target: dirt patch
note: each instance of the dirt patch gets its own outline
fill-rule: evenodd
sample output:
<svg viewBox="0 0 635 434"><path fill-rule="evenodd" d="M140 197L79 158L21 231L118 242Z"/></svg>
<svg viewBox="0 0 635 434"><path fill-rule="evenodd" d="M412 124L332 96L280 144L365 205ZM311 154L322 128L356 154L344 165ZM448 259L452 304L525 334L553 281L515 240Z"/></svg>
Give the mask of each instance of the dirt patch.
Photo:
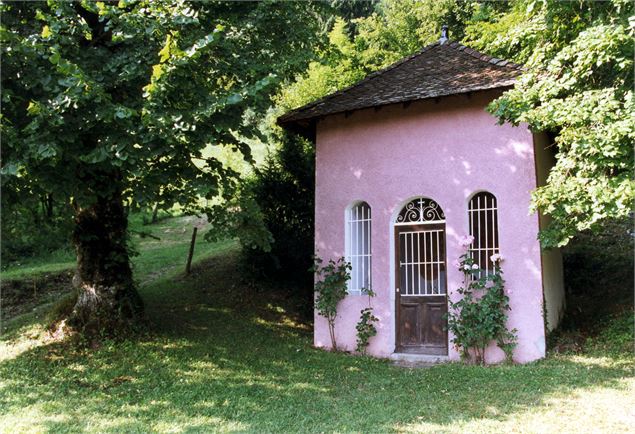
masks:
<svg viewBox="0 0 635 434"><path fill-rule="evenodd" d="M8 320L33 309L44 302L57 300L72 290L72 283L73 271L66 270L62 272L48 273L33 277L17 280L3 280L0 284L0 292L2 299L2 316L4 320Z"/></svg>

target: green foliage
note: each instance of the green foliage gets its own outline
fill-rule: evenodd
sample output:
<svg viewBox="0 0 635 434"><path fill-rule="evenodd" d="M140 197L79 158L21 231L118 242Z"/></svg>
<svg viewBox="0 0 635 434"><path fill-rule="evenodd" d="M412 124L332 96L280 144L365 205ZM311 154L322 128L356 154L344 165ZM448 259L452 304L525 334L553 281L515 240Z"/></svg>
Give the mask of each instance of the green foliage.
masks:
<svg viewBox="0 0 635 434"><path fill-rule="evenodd" d="M547 184L533 192L533 208L551 216L553 222L539 235L545 247L566 245L579 231L598 228L602 221L627 216L635 205L635 184L632 179L634 164L632 144L635 139L635 103L633 93L633 38L634 6L632 2L615 0L604 2L517 2L510 14L497 16L489 23L476 23L467 29L467 41L478 49L525 63L527 70L517 85L492 104L489 110L503 122L527 123L532 130L554 132L557 150L555 167L551 170Z"/></svg>
<svg viewBox="0 0 635 434"><path fill-rule="evenodd" d="M229 201L211 206L208 217L212 225L213 230L207 233L205 237L207 241L217 241L238 234L239 240L244 249L258 249L264 252L270 252L273 239L264 222L264 217L259 207L247 190L250 184L246 184L241 191L237 191L235 197Z"/></svg>
<svg viewBox="0 0 635 434"><path fill-rule="evenodd" d="M306 297L307 302L311 300L313 281L312 276L308 271L312 263L314 229L313 225L314 205L313 201L314 175L314 154L312 145L307 141L299 137L283 135L280 139L281 147L275 154L270 154L262 167L254 167L253 175L244 179L239 191L231 201L214 206L210 216L214 229L208 233L211 240L237 236L243 246L243 262L250 273L295 282Z"/></svg>
<svg viewBox="0 0 635 434"><path fill-rule="evenodd" d="M356 27L355 23L361 18L365 18L374 12L380 0L329 0L334 13L332 20L335 21L338 17L349 23L351 35L356 33ZM328 28L332 28L329 24Z"/></svg>
<svg viewBox="0 0 635 434"><path fill-rule="evenodd" d="M316 276L315 287L315 310L327 320L333 350L337 350L337 346L335 334L335 324L337 313L337 305L347 296L347 283L350 277L351 264L346 261L343 257L336 261L330 260L326 265L322 266L323 260L316 256L312 270Z"/></svg>
<svg viewBox="0 0 635 434"><path fill-rule="evenodd" d="M468 251L461 256L458 262L459 270L464 274L464 285L456 290L461 297L457 302L449 300L448 329L453 335L452 342L460 351L464 359L471 359L478 364L483 364L485 360L485 350L492 341L496 341L497 345L504 351L508 361L512 360L512 352L516 345L516 330L507 330L507 313L510 309L508 297L505 293L503 277L499 259L492 260L494 267L493 272L486 274L475 263Z"/></svg>
<svg viewBox="0 0 635 434"><path fill-rule="evenodd" d="M566 284L570 295L595 297L599 291L605 292L611 285L621 288L623 293L633 295L632 288L635 276L633 252L635 248L635 241L632 218L628 217L620 220L605 220L596 231L585 231L577 235L562 251Z"/></svg>
<svg viewBox="0 0 635 434"><path fill-rule="evenodd" d="M423 1L401 0L399 1L381 1L377 3L375 12L368 16L359 18L350 23L341 18L336 20L329 34L329 43L316 60L310 63L306 71L296 76L294 82L284 87L276 98L278 114L300 106L355 83L367 75L419 50L424 46L439 39L442 25L449 24L452 30L452 38L457 39L462 36L464 26L477 7L476 5L452 0L429 0ZM351 35L350 26L355 27L355 33Z"/></svg>
<svg viewBox="0 0 635 434"><path fill-rule="evenodd" d="M161 209L169 209L178 202L186 212L201 209L200 198L230 197L237 183L237 173L216 157L204 154L208 145L230 147L251 162L249 139L260 135L253 119L269 107L269 97L283 81L305 66L312 53L304 48L317 36L314 12L323 7L319 4L252 2L233 3L139 2L52 2L44 3L18 2L2 3L2 47L2 191L16 192L30 189L35 195L54 194L65 205L72 201L76 211L90 205L99 197L107 197L119 192L130 209L145 209L157 203ZM19 201L21 194L13 194L11 203L3 201L3 208ZM286 32L289 22L294 23L294 32Z"/></svg>
<svg viewBox="0 0 635 434"><path fill-rule="evenodd" d="M300 283L301 288L312 289L312 275L306 272L311 266L314 244L314 191L315 155L313 145L303 138L285 133L275 125L275 119L285 111L313 100L362 78L362 74L353 67L354 60L348 59L354 51L343 20L337 18L329 35L329 44L321 56L323 62L311 62L304 76L297 76L295 83L284 86L274 99L275 106L269 112L262 127L270 144L276 144L262 166L254 167L252 176L245 177L237 193L229 203L228 213L220 203L209 217L216 228L225 228L232 236L238 236L244 246L244 263L248 265L251 271L259 274ZM249 209L259 220L246 224ZM308 290L306 300L311 300Z"/></svg>
<svg viewBox="0 0 635 434"><path fill-rule="evenodd" d="M363 289L362 292L368 295L369 306L360 311L360 319L356 325L357 337L357 343L356 350L365 355L370 338L377 335L377 330L375 325L379 320L373 313L373 308L370 303L371 299L376 294L370 289Z"/></svg>
<svg viewBox="0 0 635 434"><path fill-rule="evenodd" d="M15 2L0 5L3 18L0 33L2 48L2 190L17 191L25 185L35 185L34 194L53 194L72 207L75 216L72 240L77 252L80 295L70 324L89 330L84 324L93 324L95 328L111 329L140 317L141 304L133 284L126 233L126 210L143 210L158 204L159 209L168 210L178 203L186 213L204 212L206 204L231 197L238 185L239 173L208 150L211 145L229 148L248 162L253 162L250 145L260 134L255 119L264 114L280 83L304 67L312 54L304 44L318 33L313 13L321 4L254 2L186 2L177 0L126 2L69 2L53 0L45 3ZM88 288L96 288L96 296L87 293ZM285 31L292 22L295 32ZM136 309L122 308L125 303Z"/></svg>
<svg viewBox="0 0 635 434"><path fill-rule="evenodd" d="M438 40L441 34L441 28L444 24L449 26L451 39L458 40L462 39L464 26L479 4L452 0L400 0L396 1L383 1L378 4L378 12L357 22L358 34L355 39L355 44L365 65L374 70L388 65L419 50L425 46Z"/></svg>
<svg viewBox="0 0 635 434"><path fill-rule="evenodd" d="M562 251L563 257L566 304L564 315L557 329L549 334L549 349L558 352L576 352L587 351L593 347L598 355L604 350L616 352L633 351L631 336L629 345L611 345L627 341L628 334L632 335L633 329L625 330L623 326L626 320L633 324L632 309L634 302L633 288L635 281L633 222L632 217L616 221L610 220L602 222L600 228L594 231L585 231L577 235ZM600 329L607 339L604 345L601 337L590 339L591 336L597 336Z"/></svg>
<svg viewBox="0 0 635 434"><path fill-rule="evenodd" d="M361 79L369 72L360 64L360 60L354 44L350 39L347 28L347 22L338 18L328 36L329 43L323 52L319 54L319 59L310 63L306 71L296 76L294 82L282 88L281 92L275 97L276 107L275 113L278 115L320 98L328 94L348 86Z"/></svg>
<svg viewBox="0 0 635 434"><path fill-rule="evenodd" d="M465 35L462 42L475 49L501 58L523 64L535 53L538 47L554 41L557 35L550 32L550 28L544 20L543 16L532 15L529 19L526 15L527 6L526 2L520 1L505 3L484 3L479 10L465 27ZM505 9L501 10L492 9L496 5L506 5Z"/></svg>
<svg viewBox="0 0 635 434"><path fill-rule="evenodd" d="M8 196L12 193L3 191L1 200L2 216L0 220L2 239L0 245L3 269L14 264L23 263L26 259L47 255L57 251L64 250L70 251L69 244L73 224L71 208L65 205L55 202L52 197L37 197L31 192L20 189L19 193L21 198L12 203Z"/></svg>
<svg viewBox="0 0 635 434"><path fill-rule="evenodd" d="M621 312L601 319L598 326L599 332L589 337L585 344L587 351L600 355L614 354L612 355L631 354L635 351L634 327L635 313L631 305L630 307Z"/></svg>
<svg viewBox="0 0 635 434"><path fill-rule="evenodd" d="M266 258L260 258L257 249L247 252L247 258L260 263L261 268L267 268L273 273L284 274L286 278L302 283L305 288L311 288L312 278L306 271L311 267L311 255L314 244L314 228L313 224L314 206L314 154L312 145L300 137L283 137L280 152L269 157L263 167L257 169L252 188L253 197L259 205L264 217L264 222L273 239L270 255Z"/></svg>

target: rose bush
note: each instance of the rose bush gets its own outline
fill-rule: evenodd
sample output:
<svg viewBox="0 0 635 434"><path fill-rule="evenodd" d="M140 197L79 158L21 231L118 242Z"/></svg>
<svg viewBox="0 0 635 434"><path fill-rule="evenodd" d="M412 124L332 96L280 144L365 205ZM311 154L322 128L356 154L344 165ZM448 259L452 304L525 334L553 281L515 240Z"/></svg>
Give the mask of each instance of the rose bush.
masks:
<svg viewBox="0 0 635 434"><path fill-rule="evenodd" d="M457 289L457 293L461 295L461 299L455 302L449 301L450 310L447 315L448 323L448 329L453 335L452 342L461 353L463 359L472 361L477 364L483 364L485 360L485 349L493 340L504 352L508 361L512 360L513 350L516 345L516 329L508 330L506 325L507 321L507 313L510 309L508 296L505 291L505 284L502 274L501 263L504 257L498 253L489 257L493 264L493 270L485 274L470 254L469 247L475 239L470 236L465 236L458 242L466 250L454 264L464 274L463 286Z"/></svg>

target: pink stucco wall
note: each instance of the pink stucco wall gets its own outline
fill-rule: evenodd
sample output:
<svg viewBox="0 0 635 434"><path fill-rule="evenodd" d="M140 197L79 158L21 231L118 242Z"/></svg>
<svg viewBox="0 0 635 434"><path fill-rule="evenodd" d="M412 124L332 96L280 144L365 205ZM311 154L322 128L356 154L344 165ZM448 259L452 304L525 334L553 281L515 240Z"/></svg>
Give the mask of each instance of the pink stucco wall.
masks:
<svg viewBox="0 0 635 434"><path fill-rule="evenodd" d="M526 362L544 357L545 351L540 250L537 238L538 216L529 214L530 191L536 187L532 134L525 126L498 125L495 119L483 109L497 94L489 91L468 97L462 95L412 103L407 108L400 104L357 111L348 116L332 115L318 122L316 144L316 254L325 259L345 256L345 209L354 201L366 201L372 208L372 283L377 296L371 301L380 320L377 336L371 339L369 354L382 357L390 356L395 347L393 221L402 206L416 196L433 198L444 210L446 218L448 277L449 297L456 297L455 289L460 286L462 275L450 265L462 252L457 240L468 232L467 202L472 194L483 189L493 193L498 199L500 249L505 258L503 265L511 306L509 326L518 329L519 342L514 355L516 362ZM336 330L338 345L348 350L355 349L355 325L368 300L366 296L349 295L339 306ZM326 321L316 313L314 342L317 347L330 347L330 340ZM488 363L503 360L502 351L490 347L486 356ZM449 359L458 359L459 355L450 343Z"/></svg>

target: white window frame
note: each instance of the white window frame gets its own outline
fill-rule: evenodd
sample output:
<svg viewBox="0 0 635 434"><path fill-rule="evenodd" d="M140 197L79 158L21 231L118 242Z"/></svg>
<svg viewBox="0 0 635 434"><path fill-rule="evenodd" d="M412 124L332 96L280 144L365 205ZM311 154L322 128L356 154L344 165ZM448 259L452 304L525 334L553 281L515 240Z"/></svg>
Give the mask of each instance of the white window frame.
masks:
<svg viewBox="0 0 635 434"><path fill-rule="evenodd" d="M351 273L351 277L348 283L348 293L352 295L362 295L362 286L359 281L368 282L368 289L372 289L372 209L368 203L364 201L357 201L347 207L345 215L345 245L346 259L352 266ZM352 250L361 244L362 250L367 245L368 251L357 252ZM363 224L368 226L367 231L363 230ZM358 276L357 271L361 265L361 272ZM361 235L361 243L358 240ZM360 222L362 226L360 231ZM367 235L368 239L365 244Z"/></svg>

